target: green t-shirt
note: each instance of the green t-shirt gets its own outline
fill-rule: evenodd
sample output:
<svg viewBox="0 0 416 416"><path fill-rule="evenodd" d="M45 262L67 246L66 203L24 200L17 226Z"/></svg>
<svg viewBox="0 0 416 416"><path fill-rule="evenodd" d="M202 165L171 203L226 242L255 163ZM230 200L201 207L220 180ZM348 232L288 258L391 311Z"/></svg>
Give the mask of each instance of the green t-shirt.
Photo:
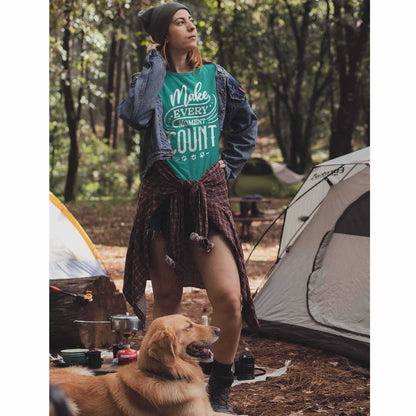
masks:
<svg viewBox="0 0 416 416"><path fill-rule="evenodd" d="M216 69L214 64L208 64L189 73L176 73L167 71L164 85L159 95L163 104L163 127L174 152L174 159L167 161L179 179L198 181L207 169L219 160L219 137L218 104L215 77Z"/></svg>

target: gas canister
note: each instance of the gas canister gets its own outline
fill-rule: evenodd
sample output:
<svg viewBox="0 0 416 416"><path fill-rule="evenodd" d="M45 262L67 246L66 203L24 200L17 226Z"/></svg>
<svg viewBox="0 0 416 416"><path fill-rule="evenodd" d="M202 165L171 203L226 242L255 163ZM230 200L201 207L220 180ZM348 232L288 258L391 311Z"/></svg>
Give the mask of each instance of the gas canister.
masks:
<svg viewBox="0 0 416 416"><path fill-rule="evenodd" d="M125 348L118 351L117 350L117 354L118 364L120 365L127 364L137 360L137 351L129 348Z"/></svg>

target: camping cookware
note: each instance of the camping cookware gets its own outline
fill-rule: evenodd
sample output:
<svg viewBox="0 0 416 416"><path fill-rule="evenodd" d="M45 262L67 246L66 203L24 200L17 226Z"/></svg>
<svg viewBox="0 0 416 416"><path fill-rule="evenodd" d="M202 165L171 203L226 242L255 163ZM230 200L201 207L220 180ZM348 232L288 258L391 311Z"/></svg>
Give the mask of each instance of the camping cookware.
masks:
<svg viewBox="0 0 416 416"><path fill-rule="evenodd" d="M86 349L66 349L60 351L60 355L64 360L66 364L73 365L85 365L86 363L86 353L90 350Z"/></svg>
<svg viewBox="0 0 416 416"><path fill-rule="evenodd" d="M88 351L86 354L86 362L89 369L96 369L101 368L102 361L101 356L101 351Z"/></svg>
<svg viewBox="0 0 416 416"><path fill-rule="evenodd" d="M92 321L78 320L74 320L74 323L102 324L107 323L105 324L111 323L111 330L121 335L125 338L123 345L129 345L128 339L130 335L135 335L139 330L143 328L143 324L137 316L126 313L125 315L120 314L111 316L109 321Z"/></svg>
<svg viewBox="0 0 416 416"><path fill-rule="evenodd" d="M126 315L115 315L111 316L111 328L112 330L121 334L133 334L143 328L143 324L142 323L137 316L126 313Z"/></svg>
<svg viewBox="0 0 416 416"><path fill-rule="evenodd" d="M117 332L121 334L133 334L137 332L143 328L143 324L137 316L126 313L125 315L120 314L118 315L114 315L110 317L110 321L97 321L75 320L72 322L77 323L100 324L108 323L106 324L111 323L111 327L112 331Z"/></svg>

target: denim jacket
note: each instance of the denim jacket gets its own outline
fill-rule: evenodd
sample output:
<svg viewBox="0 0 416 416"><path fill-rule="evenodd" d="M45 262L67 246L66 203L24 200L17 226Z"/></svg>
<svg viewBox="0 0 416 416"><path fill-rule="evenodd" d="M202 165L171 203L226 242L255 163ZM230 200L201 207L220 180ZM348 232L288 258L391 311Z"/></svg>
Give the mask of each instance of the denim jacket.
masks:
<svg viewBox="0 0 416 416"><path fill-rule="evenodd" d="M128 95L120 104L117 109L119 117L123 119L135 129L146 129L141 145L140 166L141 177L144 177L154 162L160 160L173 159L173 151L164 131L162 120L163 112L163 105L159 95L164 83L166 72L166 63L157 50L153 49L146 56L144 66L141 73L133 75ZM225 165L227 179L235 179L254 149L257 136L257 118L250 107L244 91L238 83L224 68L216 64L216 87L218 99L219 125L220 137L225 133L224 139L225 145L221 155Z"/></svg>

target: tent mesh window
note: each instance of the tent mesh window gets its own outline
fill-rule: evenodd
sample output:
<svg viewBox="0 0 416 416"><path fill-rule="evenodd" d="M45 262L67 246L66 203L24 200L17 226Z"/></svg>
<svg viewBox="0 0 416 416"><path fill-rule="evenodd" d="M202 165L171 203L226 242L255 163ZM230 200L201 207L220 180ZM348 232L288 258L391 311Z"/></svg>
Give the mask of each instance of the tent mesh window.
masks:
<svg viewBox="0 0 416 416"><path fill-rule="evenodd" d="M358 279L358 273L363 273L357 265L368 261L370 226L370 192L368 191L347 207L337 221L333 230L328 231L324 236L314 259L313 270L308 279L307 286L307 306L310 317L318 324L334 329L349 333L368 337L370 335L364 330L369 314L369 294L368 279ZM364 267L364 273L369 273L369 266Z"/></svg>

